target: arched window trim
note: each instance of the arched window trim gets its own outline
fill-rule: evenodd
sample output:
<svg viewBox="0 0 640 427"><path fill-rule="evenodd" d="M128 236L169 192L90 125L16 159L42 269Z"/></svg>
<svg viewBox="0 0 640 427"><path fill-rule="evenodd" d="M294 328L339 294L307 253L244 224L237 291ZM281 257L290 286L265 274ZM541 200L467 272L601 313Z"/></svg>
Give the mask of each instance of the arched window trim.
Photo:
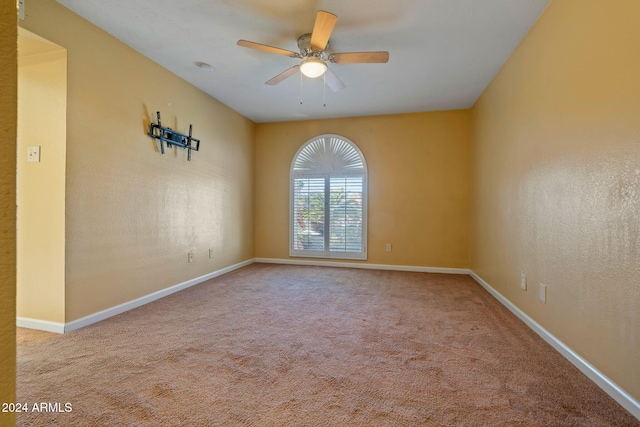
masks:
<svg viewBox="0 0 640 427"><path fill-rule="evenodd" d="M365 158L358 146L347 138L334 134L323 134L306 141L297 151L290 165L290 204L289 208L290 218L289 255L296 257L310 257L367 260L367 183L368 171ZM324 206L321 229L316 233L322 236L302 236L307 238L305 245L300 238L300 224L305 222L296 211L296 184L314 186L321 191L324 185L323 199L328 201ZM336 205L335 197L331 198L332 190L351 188L350 195L345 193L343 205ZM318 244L311 243L308 239L323 240L324 246L318 249ZM331 214L341 210L344 206L344 220L338 219L338 214ZM344 233L344 238L336 240L335 233L336 226L338 231ZM354 228L351 224L357 224L355 234L359 236L353 240ZM348 208L351 216L346 215ZM311 223L303 226L310 227Z"/></svg>

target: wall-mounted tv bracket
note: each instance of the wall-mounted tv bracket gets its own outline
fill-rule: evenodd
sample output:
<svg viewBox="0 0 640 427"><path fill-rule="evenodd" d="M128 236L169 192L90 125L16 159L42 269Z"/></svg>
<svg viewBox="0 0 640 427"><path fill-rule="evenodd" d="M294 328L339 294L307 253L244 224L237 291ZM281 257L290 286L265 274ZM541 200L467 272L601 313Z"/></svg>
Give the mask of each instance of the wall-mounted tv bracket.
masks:
<svg viewBox="0 0 640 427"><path fill-rule="evenodd" d="M192 137L192 125L189 126L189 134L185 135L168 128L162 127L160 113L158 110L157 115L157 124L151 123L149 127L148 135L153 138L159 139L161 152L164 155L164 143L166 143L168 149L174 146L185 148L188 150L188 160L191 161L191 150L199 151L200 140Z"/></svg>

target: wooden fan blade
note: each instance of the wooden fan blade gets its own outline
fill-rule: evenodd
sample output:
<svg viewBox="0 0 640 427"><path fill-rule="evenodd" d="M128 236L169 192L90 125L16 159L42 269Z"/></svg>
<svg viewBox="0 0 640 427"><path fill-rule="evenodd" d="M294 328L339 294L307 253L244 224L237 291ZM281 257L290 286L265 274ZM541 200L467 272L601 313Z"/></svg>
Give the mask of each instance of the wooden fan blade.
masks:
<svg viewBox="0 0 640 427"><path fill-rule="evenodd" d="M329 60L334 63L384 63L388 62L389 58L389 52L385 51L376 51L372 52L361 52L339 53L335 53L330 55Z"/></svg>
<svg viewBox="0 0 640 427"><path fill-rule="evenodd" d="M265 83L265 84L270 85L275 85L281 82L294 74L298 71L299 65L295 65L279 74L266 82Z"/></svg>
<svg viewBox="0 0 640 427"><path fill-rule="evenodd" d="M337 20L337 16L328 12L320 10L317 14L309 45L314 49L321 51L325 49Z"/></svg>
<svg viewBox="0 0 640 427"><path fill-rule="evenodd" d="M249 48L267 52L287 56L297 58L301 57L298 53L284 49L245 40L238 40L236 45Z"/></svg>
<svg viewBox="0 0 640 427"><path fill-rule="evenodd" d="M337 92L345 88L345 84L328 68L325 72L325 79L326 83L330 88L333 92Z"/></svg>

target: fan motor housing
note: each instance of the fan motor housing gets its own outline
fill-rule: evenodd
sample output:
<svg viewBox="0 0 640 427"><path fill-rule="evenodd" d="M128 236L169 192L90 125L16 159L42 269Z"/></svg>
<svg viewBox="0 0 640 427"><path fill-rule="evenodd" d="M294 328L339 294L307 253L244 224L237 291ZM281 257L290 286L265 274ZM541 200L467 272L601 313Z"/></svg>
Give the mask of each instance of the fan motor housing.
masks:
<svg viewBox="0 0 640 427"><path fill-rule="evenodd" d="M297 44L301 54L305 57L312 57L325 58L325 50L320 51L313 49L310 44L312 33L307 33L300 36L297 40ZM327 42L325 49L329 47L329 42Z"/></svg>

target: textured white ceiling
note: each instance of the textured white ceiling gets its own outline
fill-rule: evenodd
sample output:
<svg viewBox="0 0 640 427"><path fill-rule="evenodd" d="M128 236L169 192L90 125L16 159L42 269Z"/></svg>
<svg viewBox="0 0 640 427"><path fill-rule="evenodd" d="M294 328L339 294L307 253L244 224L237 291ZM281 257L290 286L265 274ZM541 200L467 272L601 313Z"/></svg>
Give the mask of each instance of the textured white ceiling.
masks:
<svg viewBox="0 0 640 427"><path fill-rule="evenodd" d="M266 122L470 108L505 61L548 4L548 0L272 0L58 0L62 4L230 107L256 122ZM301 34L311 32L317 10L325 10L337 14L338 18L327 52L386 50L391 53L387 64L328 64L347 87L336 94L326 88L326 107L323 107L323 82L321 78L313 80L296 75L275 86L267 86L264 82L300 61L295 59L236 46L236 40L245 39L298 52L296 41ZM196 66L197 61L213 65L213 72L205 72Z"/></svg>

